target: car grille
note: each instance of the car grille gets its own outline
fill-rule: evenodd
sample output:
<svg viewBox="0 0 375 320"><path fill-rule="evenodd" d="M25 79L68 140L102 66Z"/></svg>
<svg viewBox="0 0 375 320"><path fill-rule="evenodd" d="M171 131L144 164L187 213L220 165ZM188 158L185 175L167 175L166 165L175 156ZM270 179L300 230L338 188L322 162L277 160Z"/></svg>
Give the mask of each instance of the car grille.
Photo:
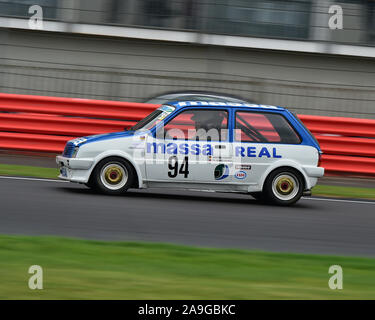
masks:
<svg viewBox="0 0 375 320"><path fill-rule="evenodd" d="M68 142L65 147L65 148L63 152L63 156L66 157L70 158L72 155L74 151L75 145L73 143L69 142Z"/></svg>

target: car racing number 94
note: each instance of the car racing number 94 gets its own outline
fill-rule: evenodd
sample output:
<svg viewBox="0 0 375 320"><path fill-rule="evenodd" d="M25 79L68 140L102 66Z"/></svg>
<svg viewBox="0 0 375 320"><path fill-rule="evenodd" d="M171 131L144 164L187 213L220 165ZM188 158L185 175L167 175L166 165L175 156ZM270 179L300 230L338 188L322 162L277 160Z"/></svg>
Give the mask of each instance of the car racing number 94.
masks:
<svg viewBox="0 0 375 320"><path fill-rule="evenodd" d="M168 163L168 167L169 171L168 172L168 176L171 178L176 178L178 174L180 174L184 176L184 178L188 178L189 172L189 166L188 157L184 157L184 158L181 164L180 164L178 159L177 156L173 156L169 158Z"/></svg>

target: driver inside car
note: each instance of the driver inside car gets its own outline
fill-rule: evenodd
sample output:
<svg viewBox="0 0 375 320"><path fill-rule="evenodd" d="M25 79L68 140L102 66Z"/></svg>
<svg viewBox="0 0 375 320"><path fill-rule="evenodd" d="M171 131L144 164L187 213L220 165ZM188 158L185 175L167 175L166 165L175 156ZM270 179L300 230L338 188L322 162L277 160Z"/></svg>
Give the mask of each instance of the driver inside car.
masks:
<svg viewBox="0 0 375 320"><path fill-rule="evenodd" d="M218 111L217 110L213 111L208 111L196 110L191 118L195 123L195 127L196 133L189 139L193 140L212 141L220 141L226 139L226 129L223 129L222 125L225 118L224 112Z"/></svg>

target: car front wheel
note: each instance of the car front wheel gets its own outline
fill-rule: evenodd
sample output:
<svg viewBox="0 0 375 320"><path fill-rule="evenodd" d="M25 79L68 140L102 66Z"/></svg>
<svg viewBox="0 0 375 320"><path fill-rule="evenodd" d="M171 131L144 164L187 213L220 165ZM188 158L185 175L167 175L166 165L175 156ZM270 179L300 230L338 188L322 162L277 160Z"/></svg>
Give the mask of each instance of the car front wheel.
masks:
<svg viewBox="0 0 375 320"><path fill-rule="evenodd" d="M94 186L97 190L103 193L108 194L116 195L121 194L127 191L127 189L131 187L133 183L135 174L134 173L134 169L124 160L120 158L115 157L111 157L103 160L96 166L92 174L92 178L90 180L90 184Z"/></svg>
<svg viewBox="0 0 375 320"><path fill-rule="evenodd" d="M263 191L266 198L269 202L279 205L291 205L297 202L301 197L303 193L304 185L303 178L299 172L293 169L289 168L280 168L270 173L265 182Z"/></svg>

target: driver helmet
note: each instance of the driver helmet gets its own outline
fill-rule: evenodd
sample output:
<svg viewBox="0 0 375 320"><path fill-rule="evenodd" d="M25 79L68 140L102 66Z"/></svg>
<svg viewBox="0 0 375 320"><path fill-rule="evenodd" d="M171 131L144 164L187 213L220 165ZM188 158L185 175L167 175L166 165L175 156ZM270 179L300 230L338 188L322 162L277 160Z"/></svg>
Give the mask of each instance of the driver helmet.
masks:
<svg viewBox="0 0 375 320"><path fill-rule="evenodd" d="M219 112L216 110L211 111L209 110L198 110L197 109L191 119L196 122L195 123L196 130L201 129L209 130L210 129L215 128L220 129L223 121L224 119L224 114L223 112Z"/></svg>

